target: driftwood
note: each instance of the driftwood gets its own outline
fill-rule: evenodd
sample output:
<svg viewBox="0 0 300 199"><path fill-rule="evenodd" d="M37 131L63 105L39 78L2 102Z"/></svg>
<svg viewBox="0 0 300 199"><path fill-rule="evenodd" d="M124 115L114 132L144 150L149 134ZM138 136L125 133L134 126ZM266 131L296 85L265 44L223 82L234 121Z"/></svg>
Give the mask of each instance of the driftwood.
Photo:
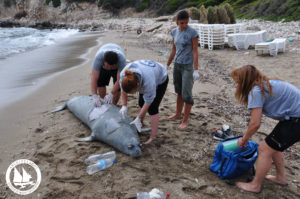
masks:
<svg viewBox="0 0 300 199"><path fill-rule="evenodd" d="M162 24L159 25L154 27L150 29L146 30L146 32L151 32L155 30L156 29L160 28L160 27L164 25Z"/></svg>
<svg viewBox="0 0 300 199"><path fill-rule="evenodd" d="M157 23L158 22L161 21L168 21L169 20L169 16L163 16L156 18Z"/></svg>

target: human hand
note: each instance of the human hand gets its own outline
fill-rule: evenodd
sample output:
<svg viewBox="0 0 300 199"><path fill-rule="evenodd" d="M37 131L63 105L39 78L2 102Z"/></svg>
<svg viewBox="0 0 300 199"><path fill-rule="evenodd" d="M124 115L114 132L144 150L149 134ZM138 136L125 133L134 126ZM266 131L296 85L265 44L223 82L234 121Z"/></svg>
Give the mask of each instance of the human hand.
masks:
<svg viewBox="0 0 300 199"><path fill-rule="evenodd" d="M242 138L244 137L242 137L238 139L238 146L241 147L245 146L246 148L248 141L249 140Z"/></svg>
<svg viewBox="0 0 300 199"><path fill-rule="evenodd" d="M139 118L140 117L136 117L136 119L129 124L134 124L135 125L138 132L141 132L142 128L142 124Z"/></svg>
<svg viewBox="0 0 300 199"><path fill-rule="evenodd" d="M104 97L104 102L108 104L111 104L113 99L113 94L111 93L107 95Z"/></svg>
<svg viewBox="0 0 300 199"><path fill-rule="evenodd" d="M93 94L92 96L93 102L95 107L100 107L101 106L101 102L99 96L97 94Z"/></svg>
<svg viewBox="0 0 300 199"><path fill-rule="evenodd" d="M125 106L123 105L120 110L119 112L120 112L123 118L125 118L125 117L127 114L127 106Z"/></svg>
<svg viewBox="0 0 300 199"><path fill-rule="evenodd" d="M198 70L194 70L193 75L193 80L195 81L199 79L200 77Z"/></svg>

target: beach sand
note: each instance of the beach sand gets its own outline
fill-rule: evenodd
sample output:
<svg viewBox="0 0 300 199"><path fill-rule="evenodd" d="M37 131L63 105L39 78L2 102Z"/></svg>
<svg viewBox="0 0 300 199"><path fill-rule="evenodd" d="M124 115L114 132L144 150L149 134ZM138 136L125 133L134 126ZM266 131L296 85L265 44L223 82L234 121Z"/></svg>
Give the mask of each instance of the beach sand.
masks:
<svg viewBox="0 0 300 199"><path fill-rule="evenodd" d="M254 64L268 76L277 77L290 82L300 89L300 56L299 52L290 50L300 46L300 40L288 44L286 53L280 53L277 57L263 56L256 56L254 49L239 51L227 48L211 51L199 48L199 62L200 80L195 83L193 91L195 103L192 109L189 126L184 130L177 130L180 120L167 120L168 116L175 112L176 98L172 82L172 69L169 70L169 85L165 96L160 107L160 123L157 139L150 144L142 147L143 155L138 158L133 158L117 151L116 163L112 167L90 176L86 172L86 166L84 161L89 155L108 152L115 149L101 142L79 143L73 140L78 137L84 137L90 135L90 130L67 110L54 114L49 112L75 95L90 95L90 75L91 65L95 54L101 44L112 42L118 44L125 49L127 59L132 61L140 59L151 59L166 64L169 55L161 52L168 52L171 48L171 44L154 44L144 38L137 38L136 32L127 32L109 31L102 34L101 42L86 55L88 60L80 66L56 76L40 89L28 97L1 112L1 123L9 134L14 130L14 143L8 142L5 147L5 156L1 156L0 197L5 198L77 198L86 199L93 198L110 199L114 198L127 199L135 198L137 192L149 191L153 188L157 188L165 192L170 192L173 199L221 198L300 198L300 164L299 143L294 145L285 152L287 177L289 185L283 187L264 180L261 194L252 194L243 192L234 186L230 186L209 170L218 141L213 140L214 128L220 128L222 124L229 124L235 135L245 132L250 116L246 108L238 104L234 98L234 84L229 75L232 69L247 64ZM38 165L42 173L42 181L40 187L33 193L27 196L20 197L12 192L5 184L5 174L7 166L13 161L21 158L30 159ZM259 142L272 130L277 121L263 117L262 125L258 132L253 136L252 140ZM137 95L131 95L128 102L129 116L135 118L138 110ZM145 142L149 136L149 132L140 136L141 142ZM249 175L235 179L245 181ZM149 127L149 116L145 123ZM274 165L270 172L274 173Z"/></svg>

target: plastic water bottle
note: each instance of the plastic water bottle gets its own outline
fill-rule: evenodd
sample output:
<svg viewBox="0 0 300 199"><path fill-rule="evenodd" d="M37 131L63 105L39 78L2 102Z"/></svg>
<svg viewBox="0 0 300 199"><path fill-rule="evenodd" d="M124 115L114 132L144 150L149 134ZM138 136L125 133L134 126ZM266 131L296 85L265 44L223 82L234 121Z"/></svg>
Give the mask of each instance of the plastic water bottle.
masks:
<svg viewBox="0 0 300 199"><path fill-rule="evenodd" d="M109 159L107 159L101 160L94 164L88 166L87 168L87 172L90 176L91 175L97 172L105 169L109 167L114 163L116 162L116 160L111 158Z"/></svg>
<svg viewBox="0 0 300 199"><path fill-rule="evenodd" d="M239 148L240 148L238 144L238 138L236 139L230 140L223 142L223 148L226 150L233 151Z"/></svg>
<svg viewBox="0 0 300 199"><path fill-rule="evenodd" d="M137 195L137 199L150 199L150 196L148 192L138 192Z"/></svg>
<svg viewBox="0 0 300 199"><path fill-rule="evenodd" d="M149 192L138 192L137 195L137 199L165 199L169 198L170 194L170 193L167 192L165 195L165 193L161 191L156 188L153 189Z"/></svg>
<svg viewBox="0 0 300 199"><path fill-rule="evenodd" d="M108 159L116 159L116 155L115 151L111 151L103 154L98 154L89 156L86 160L85 158L85 163L88 164L93 164L99 161L99 160Z"/></svg>

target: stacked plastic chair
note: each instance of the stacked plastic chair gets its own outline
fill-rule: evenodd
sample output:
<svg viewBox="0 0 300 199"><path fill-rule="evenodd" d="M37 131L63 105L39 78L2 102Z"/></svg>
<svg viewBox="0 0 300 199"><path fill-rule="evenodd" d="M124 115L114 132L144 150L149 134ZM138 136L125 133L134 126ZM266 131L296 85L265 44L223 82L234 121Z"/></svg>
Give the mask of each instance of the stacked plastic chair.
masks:
<svg viewBox="0 0 300 199"><path fill-rule="evenodd" d="M228 34L234 33L238 33L242 31L242 28L243 24L198 24L194 23L189 25L198 31L199 37L199 43L201 48L203 48L207 45L209 50L213 50L216 46L223 48Z"/></svg>
<svg viewBox="0 0 300 199"><path fill-rule="evenodd" d="M225 43L225 36L224 25L222 24L189 24L193 27L198 31L199 37L199 43L201 48L203 48L207 45L209 50L213 50L215 46L219 46L223 48Z"/></svg>

